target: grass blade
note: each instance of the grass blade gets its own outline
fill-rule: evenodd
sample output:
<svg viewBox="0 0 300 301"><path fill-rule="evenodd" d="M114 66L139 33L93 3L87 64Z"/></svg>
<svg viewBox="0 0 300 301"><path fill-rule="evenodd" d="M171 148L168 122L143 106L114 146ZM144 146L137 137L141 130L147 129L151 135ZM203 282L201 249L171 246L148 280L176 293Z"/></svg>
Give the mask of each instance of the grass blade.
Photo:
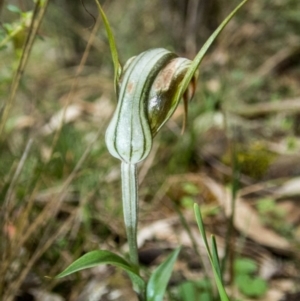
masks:
<svg viewBox="0 0 300 301"><path fill-rule="evenodd" d="M146 300L149 301L162 301L173 269L174 264L180 251L180 248L177 248L173 253L169 255L167 259L153 272L151 276L147 285L146 294Z"/></svg>
<svg viewBox="0 0 300 301"><path fill-rule="evenodd" d="M212 235L211 239L212 243L211 248L212 246L212 259L216 270L218 274L220 279L222 279L221 271L220 266L219 258L217 248L216 240L214 235Z"/></svg>
<svg viewBox="0 0 300 301"><path fill-rule="evenodd" d="M194 204L194 211L199 230L203 238L208 255L212 268L214 276L219 293L221 300L222 301L230 301L228 297L222 282L220 268L219 264L219 260L217 256L217 250L215 242L213 238L213 246L212 244L213 252L213 256L211 253L207 240L205 230L199 206L196 204Z"/></svg>
<svg viewBox="0 0 300 301"><path fill-rule="evenodd" d="M196 204L194 204L194 211L195 215L199 230L203 238L206 249L210 258L212 257L211 254L209 246L207 240L205 230L201 213L199 206Z"/></svg>
<svg viewBox="0 0 300 301"><path fill-rule="evenodd" d="M95 0L95 1L97 5L102 19L104 23L109 43L111 55L112 55L112 59L114 67L114 82L115 90L117 93L118 89L118 84L119 78L121 74L121 66L119 62L118 53L113 33L110 26L109 22L104 11L103 10L99 0Z"/></svg>

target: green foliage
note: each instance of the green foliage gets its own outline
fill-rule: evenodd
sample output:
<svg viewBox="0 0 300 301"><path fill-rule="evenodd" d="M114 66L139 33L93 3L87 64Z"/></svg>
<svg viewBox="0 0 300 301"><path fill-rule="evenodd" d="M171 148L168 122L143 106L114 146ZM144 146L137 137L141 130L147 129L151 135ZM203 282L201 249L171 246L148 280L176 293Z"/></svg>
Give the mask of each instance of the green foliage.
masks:
<svg viewBox="0 0 300 301"><path fill-rule="evenodd" d="M137 268L127 261L118 255L112 252L104 250L98 250L87 253L75 261L62 272L55 278L61 278L72 274L81 270L89 268L94 267L101 264L110 264L115 266L121 268L128 273L132 281L138 285L144 292L145 283L139 274ZM147 301L162 301L173 269L174 264L177 258L181 248L178 248L169 255L165 261L161 263L151 275L147 285L146 291L146 295Z"/></svg>
<svg viewBox="0 0 300 301"><path fill-rule="evenodd" d="M199 187L192 183L188 182L182 184L183 188L184 191L190 195L198 195L200 191L199 192Z"/></svg>
<svg viewBox="0 0 300 301"><path fill-rule="evenodd" d="M7 9L12 12L21 14L22 12L17 6L10 4L8 6L7 4Z"/></svg>
<svg viewBox="0 0 300 301"><path fill-rule="evenodd" d="M149 301L162 301L173 269L174 264L177 258L181 248L177 248L177 249L173 251L163 263L158 267L156 269L151 275L149 280L147 284L146 296L146 300Z"/></svg>
<svg viewBox="0 0 300 301"><path fill-rule="evenodd" d="M267 288L267 284L265 280L260 277L252 275L257 271L257 263L249 258L239 258L234 261L235 283L239 290L245 295L249 297L260 297L266 292ZM214 236L212 239L211 250L208 244L206 237L204 225L202 219L201 213L199 207L195 203L194 209L199 229L204 241L204 242L208 255L213 271L214 276L220 296L222 301L229 301L229 300L222 282L222 278L216 242ZM196 293L197 286L193 283L187 283L183 288L181 294L188 299L183 299L184 301L187 300L211 300L212 296L210 296L207 292L205 296L206 299L201 299Z"/></svg>
<svg viewBox="0 0 300 301"><path fill-rule="evenodd" d="M238 143L236 146L237 147L236 154L236 159L241 173L249 176L255 179L260 179L263 177L273 161L275 157L271 152L267 150L265 146L260 143L256 143L250 144L246 146ZM225 164L229 165L233 164L232 163L231 153L227 153L223 156L222 160Z"/></svg>
<svg viewBox="0 0 300 301"><path fill-rule="evenodd" d="M222 280L221 272L216 245L214 237L212 237L212 251L211 251L207 241L205 229L199 207L196 203L194 206L194 211L199 230L203 238L206 250L211 264L218 291L221 299L221 301L229 301L229 299L225 290Z"/></svg>
<svg viewBox="0 0 300 301"><path fill-rule="evenodd" d="M187 209L191 209L193 206L194 202L195 202L193 198L189 196L185 196L181 198L180 202L183 207Z"/></svg>
<svg viewBox="0 0 300 301"><path fill-rule="evenodd" d="M234 262L234 269L235 273L240 274L251 274L256 272L257 270L257 263L253 260L249 258L237 258Z"/></svg>
<svg viewBox="0 0 300 301"><path fill-rule="evenodd" d="M291 237L292 235L292 226L286 219L286 211L285 211L278 207L275 200L271 198L262 198L261 200L260 198L256 204L256 207L259 213L259 215L264 224L272 228L281 234L287 237Z"/></svg>
<svg viewBox="0 0 300 301"><path fill-rule="evenodd" d="M17 6L13 5L8 5L7 8L8 11L19 14L19 19L13 22L9 23L3 23L1 27L0 28L0 50L5 49L7 45L12 40L15 50L21 50L22 46L25 41L27 33L27 29L31 21L32 15L32 11L24 12L21 11Z"/></svg>
<svg viewBox="0 0 300 301"><path fill-rule="evenodd" d="M119 61L118 53L117 48L115 41L115 39L108 20L98 0L95 0L96 3L100 13L105 26L106 31L108 38L110 49L111 54L114 67L114 80L115 90L117 93L118 89L118 84L121 73L121 67Z"/></svg>
<svg viewBox="0 0 300 301"><path fill-rule="evenodd" d="M254 278L246 274L240 274L242 275L238 275L235 279L235 282L240 291L245 295L249 297L256 298L263 296L266 293L267 289L267 284L265 280L260 277L254 277Z"/></svg>
<svg viewBox="0 0 300 301"><path fill-rule="evenodd" d="M78 137L81 137L80 132L71 125L66 124L62 128L61 133L58 140L52 156L47 166L47 170L46 171L48 176L53 177L59 179L63 178L70 173L75 166L79 159L84 149L84 145Z"/></svg>
<svg viewBox="0 0 300 301"><path fill-rule="evenodd" d="M211 283L209 280L202 280L198 281L188 281L181 284L179 288L179 295L182 301L211 301L213 300Z"/></svg>
<svg viewBox="0 0 300 301"><path fill-rule="evenodd" d="M101 264L111 264L115 266L119 267L126 271L134 281L138 283L143 288L145 284L144 281L137 272L137 268L118 255L112 252L104 250L98 250L96 251L92 251L84 255L78 259L74 262L61 273L55 277L57 278L61 278L81 270L88 268L94 267Z"/></svg>
<svg viewBox="0 0 300 301"><path fill-rule="evenodd" d="M258 276L253 275L257 270L258 267L256 262L254 260L247 258L237 258L234 263L235 279L235 283L240 291L246 296L251 297L260 297L264 295L267 290L267 282L262 278Z"/></svg>

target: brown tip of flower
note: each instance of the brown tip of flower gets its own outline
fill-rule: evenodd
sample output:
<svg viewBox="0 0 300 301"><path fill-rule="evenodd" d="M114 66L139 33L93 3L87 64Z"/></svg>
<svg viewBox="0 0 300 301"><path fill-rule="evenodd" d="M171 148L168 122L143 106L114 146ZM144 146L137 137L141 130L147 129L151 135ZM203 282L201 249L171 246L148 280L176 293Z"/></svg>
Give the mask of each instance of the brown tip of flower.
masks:
<svg viewBox="0 0 300 301"><path fill-rule="evenodd" d="M192 100L195 93L197 80L197 76L194 76L189 84L189 85L183 96L184 108L184 115L182 127L181 134L182 136L187 126L188 108L188 102Z"/></svg>

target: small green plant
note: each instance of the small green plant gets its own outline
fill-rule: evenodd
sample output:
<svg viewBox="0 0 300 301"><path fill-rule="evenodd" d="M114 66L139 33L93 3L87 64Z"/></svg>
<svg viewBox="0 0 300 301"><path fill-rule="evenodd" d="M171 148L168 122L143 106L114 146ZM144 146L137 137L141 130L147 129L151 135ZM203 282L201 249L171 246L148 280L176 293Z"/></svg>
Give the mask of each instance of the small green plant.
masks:
<svg viewBox="0 0 300 301"><path fill-rule="evenodd" d="M24 12L21 11L17 6L11 5L7 5L7 10L18 14L20 19L12 23L6 23L2 24L2 27L0 27L0 50L6 48L7 44L11 41L12 41L15 49L17 51L21 50L25 41L26 37L26 31L28 28L30 24L32 17L32 11Z"/></svg>
<svg viewBox="0 0 300 301"><path fill-rule="evenodd" d="M250 297L255 297L257 298L263 296L267 290L267 282L262 278L253 274L257 272L257 263L253 260L249 258L245 258L241 257L236 259L234 263L234 269L236 277L235 278L235 283L238 288L245 296Z"/></svg>
<svg viewBox="0 0 300 301"><path fill-rule="evenodd" d="M194 203L194 209L195 215L199 230L203 238L208 257L211 264L214 277L217 287L221 300L222 301L229 301L229 299L223 284L223 281L222 277L221 270L218 253L216 241L214 236L211 237L211 248L210 248L206 237L206 233L200 209L198 205Z"/></svg>
<svg viewBox="0 0 300 301"><path fill-rule="evenodd" d="M181 284L179 288L179 295L182 301L213 301L211 282L205 279L204 280L194 281L188 281Z"/></svg>
<svg viewBox="0 0 300 301"><path fill-rule="evenodd" d="M292 225L287 221L286 216L287 212L281 209L276 206L276 202L274 199L270 198L263 198L258 200L259 201L255 204L261 219L265 225L274 229L279 233L285 236L286 237L292 237Z"/></svg>
<svg viewBox="0 0 300 301"><path fill-rule="evenodd" d="M114 68L114 83L118 102L116 110L106 132L106 143L110 153L121 161L122 195L124 219L129 248L129 260L107 250L98 250L87 253L73 263L65 270L57 276L59 278L89 267L101 264L111 264L121 268L127 272L133 283L133 287L141 301L162 301L180 248L173 251L165 261L160 264L146 281L141 275L138 259L137 233L138 211L138 197L137 164L149 155L154 137L161 128L171 117L178 105L179 101L183 98L186 110L188 101L193 97L195 89L198 68L205 54L213 42L233 16L248 0L243 0L222 23L203 46L193 61L180 57L165 49L161 48L148 50L128 60L122 70L120 65L115 41L107 18L100 4L96 1L107 32ZM196 218L201 232L203 236L212 265L217 285L222 301L229 300L222 284L221 275L216 246L214 238L211 253L207 243L199 209L195 208Z"/></svg>

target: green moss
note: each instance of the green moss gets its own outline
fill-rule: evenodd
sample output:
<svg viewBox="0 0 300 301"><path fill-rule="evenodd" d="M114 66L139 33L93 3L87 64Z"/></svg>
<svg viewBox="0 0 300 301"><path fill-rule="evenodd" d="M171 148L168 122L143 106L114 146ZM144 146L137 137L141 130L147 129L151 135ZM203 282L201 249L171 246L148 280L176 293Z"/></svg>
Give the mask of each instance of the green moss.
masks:
<svg viewBox="0 0 300 301"><path fill-rule="evenodd" d="M237 161L237 165L241 173L250 177L257 180L261 179L264 176L270 165L272 163L276 156L267 150L262 142L257 142L252 144L247 145L237 144L236 148L236 152L234 155ZM232 155L228 150L223 157L222 162L227 165L232 165Z"/></svg>

